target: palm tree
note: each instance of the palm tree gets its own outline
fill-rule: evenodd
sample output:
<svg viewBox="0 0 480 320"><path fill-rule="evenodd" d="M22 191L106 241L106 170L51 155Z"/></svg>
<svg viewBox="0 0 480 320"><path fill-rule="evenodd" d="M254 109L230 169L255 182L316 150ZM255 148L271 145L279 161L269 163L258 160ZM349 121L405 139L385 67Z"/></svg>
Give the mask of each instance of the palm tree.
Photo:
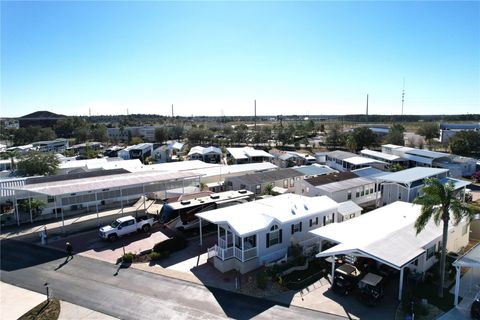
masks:
<svg viewBox="0 0 480 320"><path fill-rule="evenodd" d="M446 249L448 233L448 227L451 213L453 216L455 226L466 216L471 221L473 217L473 213L467 205L458 199L455 192L453 182L445 184L441 183L437 178L429 178L424 181L425 185L421 190L421 194L412 202L421 205L421 214L417 219L414 226L418 235L423 230L432 217L437 226L442 220L443 224L443 229L440 265L440 273L441 277L438 289L438 296L443 298L443 288L445 276Z"/></svg>

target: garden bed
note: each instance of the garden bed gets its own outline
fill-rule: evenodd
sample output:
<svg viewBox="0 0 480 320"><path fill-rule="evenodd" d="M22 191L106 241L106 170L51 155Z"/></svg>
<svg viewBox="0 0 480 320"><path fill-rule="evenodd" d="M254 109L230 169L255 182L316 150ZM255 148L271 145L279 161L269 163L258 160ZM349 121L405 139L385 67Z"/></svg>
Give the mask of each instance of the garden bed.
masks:
<svg viewBox="0 0 480 320"><path fill-rule="evenodd" d="M57 299L51 299L41 303L20 317L19 320L54 320L58 319L60 312L60 301Z"/></svg>

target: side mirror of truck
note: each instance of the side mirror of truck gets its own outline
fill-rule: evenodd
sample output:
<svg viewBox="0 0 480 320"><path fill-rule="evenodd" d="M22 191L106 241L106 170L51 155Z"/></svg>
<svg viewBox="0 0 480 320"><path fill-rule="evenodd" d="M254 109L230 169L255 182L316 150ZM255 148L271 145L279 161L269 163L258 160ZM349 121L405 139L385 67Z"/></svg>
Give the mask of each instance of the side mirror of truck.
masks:
<svg viewBox="0 0 480 320"><path fill-rule="evenodd" d="M120 230L122 229L122 226L118 226L117 229Z"/></svg>

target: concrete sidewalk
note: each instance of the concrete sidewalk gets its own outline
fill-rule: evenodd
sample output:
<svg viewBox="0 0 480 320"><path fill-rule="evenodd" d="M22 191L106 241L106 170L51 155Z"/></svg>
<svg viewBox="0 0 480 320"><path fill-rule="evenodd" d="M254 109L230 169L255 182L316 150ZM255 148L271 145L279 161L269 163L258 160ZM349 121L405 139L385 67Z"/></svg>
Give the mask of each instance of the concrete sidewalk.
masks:
<svg viewBox="0 0 480 320"><path fill-rule="evenodd" d="M46 300L46 295L14 286L0 281L0 319L5 320L16 320L24 314L41 303ZM103 320L112 320L116 318L64 301L60 301L60 311L59 320L80 320L84 319Z"/></svg>

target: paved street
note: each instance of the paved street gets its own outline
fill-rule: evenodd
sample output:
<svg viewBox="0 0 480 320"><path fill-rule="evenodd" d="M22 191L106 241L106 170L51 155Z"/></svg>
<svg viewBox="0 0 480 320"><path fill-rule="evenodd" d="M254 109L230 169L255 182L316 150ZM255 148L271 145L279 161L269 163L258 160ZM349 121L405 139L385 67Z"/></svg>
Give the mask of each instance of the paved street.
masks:
<svg viewBox="0 0 480 320"><path fill-rule="evenodd" d="M39 292L45 292L43 283L48 282L55 297L94 310L123 319L219 319L227 317L239 319L248 319L254 317L260 319L291 318L300 317L304 319L340 319L339 317L295 307L286 308L265 300L241 295L217 289L209 289L202 286L133 269L120 269L108 263L80 256L76 256L66 263L62 252L12 240L1 240L1 281Z"/></svg>

